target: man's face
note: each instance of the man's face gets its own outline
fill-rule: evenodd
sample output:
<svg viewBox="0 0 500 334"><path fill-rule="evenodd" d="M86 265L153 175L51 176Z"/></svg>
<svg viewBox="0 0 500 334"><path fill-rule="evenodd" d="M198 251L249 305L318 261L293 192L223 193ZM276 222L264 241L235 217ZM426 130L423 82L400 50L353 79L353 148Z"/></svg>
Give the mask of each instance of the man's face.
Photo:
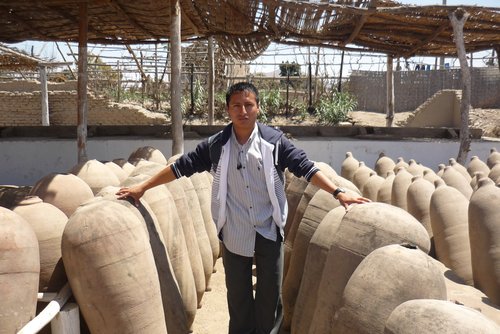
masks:
<svg viewBox="0 0 500 334"><path fill-rule="evenodd" d="M227 106L228 113L235 129L244 128L249 129L253 129L256 122L259 111L259 108L256 101L256 97L254 93L249 91L241 91L233 94L230 99L228 107Z"/></svg>

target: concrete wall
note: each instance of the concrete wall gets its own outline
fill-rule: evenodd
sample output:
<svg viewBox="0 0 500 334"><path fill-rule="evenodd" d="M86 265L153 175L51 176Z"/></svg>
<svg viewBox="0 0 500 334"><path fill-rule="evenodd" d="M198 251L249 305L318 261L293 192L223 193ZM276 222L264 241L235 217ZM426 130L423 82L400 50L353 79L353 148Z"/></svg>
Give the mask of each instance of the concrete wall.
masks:
<svg viewBox="0 0 500 334"><path fill-rule="evenodd" d="M444 140L399 141L383 140L356 140L348 138L297 138L294 142L296 146L302 148L307 152L310 159L327 163L340 173L340 167L347 151L351 151L358 160L363 161L372 169L381 152L394 159L402 156L405 160L414 159L435 170L440 162L447 164L450 157L457 157L459 146L459 141ZM0 142L0 185L32 185L38 180L51 172L64 173L71 169L77 162L77 144L75 139L3 138ZM150 146L160 149L167 158L171 156L171 140L139 137L101 138L89 138L87 144L87 152L89 159L95 159L108 161L118 158L127 158L137 147ZM492 146L500 152L500 142L482 141L473 141L469 158L476 155L485 162ZM200 139L185 140L185 151L193 149Z"/></svg>

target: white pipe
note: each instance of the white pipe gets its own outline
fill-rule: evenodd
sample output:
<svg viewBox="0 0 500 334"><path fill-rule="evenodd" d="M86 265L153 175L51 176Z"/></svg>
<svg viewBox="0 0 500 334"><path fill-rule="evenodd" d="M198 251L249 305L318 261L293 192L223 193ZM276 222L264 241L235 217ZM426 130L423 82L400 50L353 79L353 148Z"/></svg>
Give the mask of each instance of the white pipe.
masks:
<svg viewBox="0 0 500 334"><path fill-rule="evenodd" d="M57 295L37 316L24 326L17 334L33 334L37 333L49 323L58 313L71 296L72 294L71 289L68 282L64 287L59 291Z"/></svg>

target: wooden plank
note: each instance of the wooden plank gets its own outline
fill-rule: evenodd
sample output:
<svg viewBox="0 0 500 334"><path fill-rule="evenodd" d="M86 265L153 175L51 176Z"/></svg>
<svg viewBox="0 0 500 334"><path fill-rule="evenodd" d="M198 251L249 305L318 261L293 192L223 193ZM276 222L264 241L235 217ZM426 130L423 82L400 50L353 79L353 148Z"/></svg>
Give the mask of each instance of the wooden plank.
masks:
<svg viewBox="0 0 500 334"><path fill-rule="evenodd" d="M87 49L88 27L88 4L84 2L79 5L80 14L79 12L79 26L78 67L77 96L78 111L77 120L77 133L78 163L84 162L88 160L86 151L87 141L87 117L88 111L87 88L88 81L87 64Z"/></svg>
<svg viewBox="0 0 500 334"><path fill-rule="evenodd" d="M171 54L171 107L172 131L173 138L172 143L172 155L183 153L184 140L183 136L181 102L182 94L181 69L182 64L181 43L181 23L180 0L171 0L171 24L170 28L171 48L170 50Z"/></svg>
<svg viewBox="0 0 500 334"><path fill-rule="evenodd" d="M46 66L41 65L43 66L39 66L40 81L41 89L41 120L42 126L48 126L50 125L49 114L48 95L47 78Z"/></svg>
<svg viewBox="0 0 500 334"><path fill-rule="evenodd" d="M390 55L388 55L387 60L386 83L386 127L392 127L394 118L394 109L395 101L394 82L393 61L393 57Z"/></svg>
<svg viewBox="0 0 500 334"><path fill-rule="evenodd" d="M80 323L79 308L76 303L67 303L61 310L51 322L51 330L52 334L80 334Z"/></svg>

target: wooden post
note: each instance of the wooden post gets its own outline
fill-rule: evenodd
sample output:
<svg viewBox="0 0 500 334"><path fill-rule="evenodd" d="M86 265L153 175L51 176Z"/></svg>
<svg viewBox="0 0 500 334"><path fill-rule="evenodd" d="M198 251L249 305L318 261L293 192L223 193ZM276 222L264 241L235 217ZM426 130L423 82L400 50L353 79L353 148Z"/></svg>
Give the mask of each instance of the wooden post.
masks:
<svg viewBox="0 0 500 334"><path fill-rule="evenodd" d="M87 64L87 44L88 22L88 2L81 2L79 5L79 35L78 58L78 91L77 96L78 106L77 129L78 163L84 162L88 160L86 151L87 139L87 112L88 108L87 97L87 85L88 81Z"/></svg>
<svg viewBox="0 0 500 334"><path fill-rule="evenodd" d="M393 62L393 58L390 54L387 57L387 64L386 81L387 85L386 98L386 127L392 127L394 118L394 102L395 98L394 89L394 83Z"/></svg>
<svg viewBox="0 0 500 334"><path fill-rule="evenodd" d="M182 122L181 99L182 95L181 76L182 55L181 54L181 17L180 0L171 0L171 24L170 28L171 52L171 111L172 124L171 126L172 132L172 155L180 154L183 153L183 133Z"/></svg>
<svg viewBox="0 0 500 334"><path fill-rule="evenodd" d="M50 125L49 116L48 95L47 78L46 66L44 65L39 65L39 70L41 89L41 106L42 114L41 116L42 126L48 126Z"/></svg>
<svg viewBox="0 0 500 334"><path fill-rule="evenodd" d="M449 14L449 16L453 29L454 40L457 48L457 54L461 68L462 86L462 97L460 109L461 114L460 145L458 155L456 161L465 165L471 142L469 124L469 113L471 109L471 81L470 70L468 66L464 41L463 27L470 14L460 8Z"/></svg>
<svg viewBox="0 0 500 334"><path fill-rule="evenodd" d="M213 125L214 121L214 111L215 107L214 102L215 96L214 98L215 92L215 70L214 47L213 38L211 35L208 39L208 63L209 67L208 76L208 125Z"/></svg>

